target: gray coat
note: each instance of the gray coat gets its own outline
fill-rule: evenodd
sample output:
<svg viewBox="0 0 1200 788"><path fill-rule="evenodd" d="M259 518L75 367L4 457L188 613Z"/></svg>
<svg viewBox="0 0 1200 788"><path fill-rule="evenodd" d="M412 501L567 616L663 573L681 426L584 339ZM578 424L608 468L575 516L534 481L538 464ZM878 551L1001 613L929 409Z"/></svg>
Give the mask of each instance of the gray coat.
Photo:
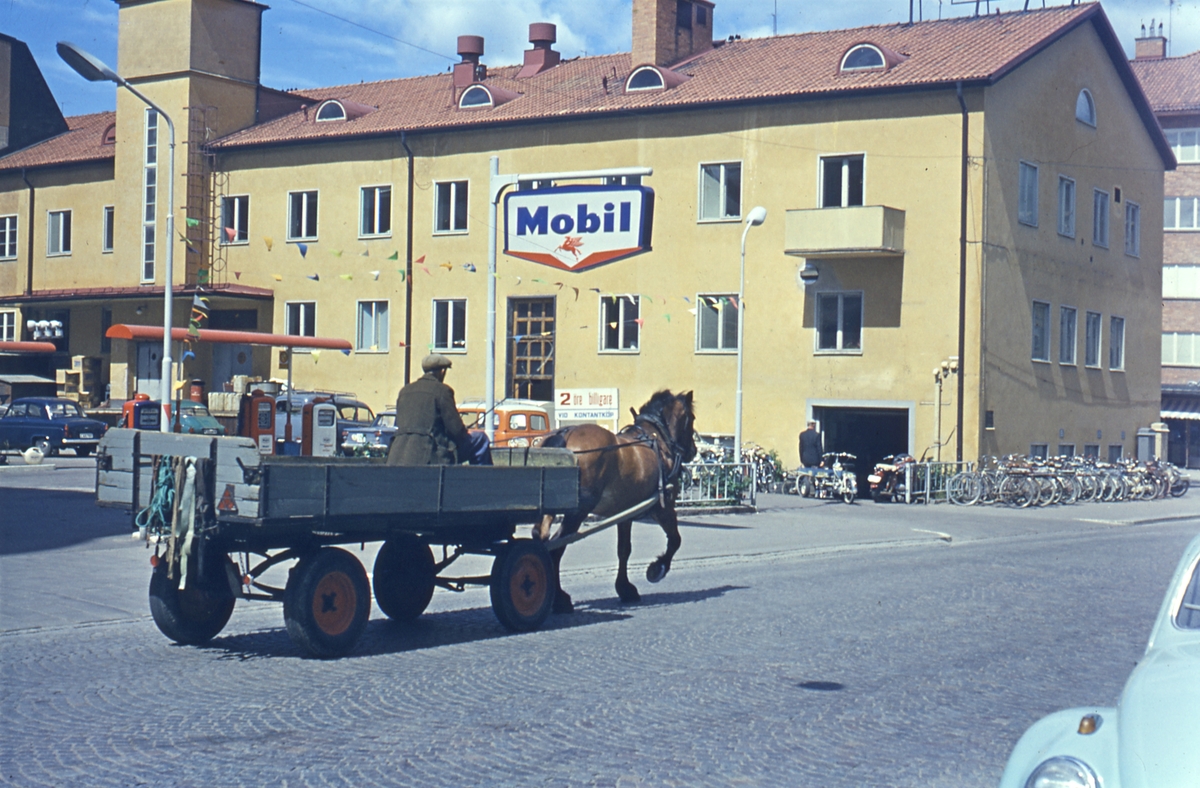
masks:
<svg viewBox="0 0 1200 788"><path fill-rule="evenodd" d="M427 373L417 380L402 388L396 400L396 433L387 458L387 465L413 466L457 464L456 456L466 458L469 435L457 410L454 391L431 373Z"/></svg>

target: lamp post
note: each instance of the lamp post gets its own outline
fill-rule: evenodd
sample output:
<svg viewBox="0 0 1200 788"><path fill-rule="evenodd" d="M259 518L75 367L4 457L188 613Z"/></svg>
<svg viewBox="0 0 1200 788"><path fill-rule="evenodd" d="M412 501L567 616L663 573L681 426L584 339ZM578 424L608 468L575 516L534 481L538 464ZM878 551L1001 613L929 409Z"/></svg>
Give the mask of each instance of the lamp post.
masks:
<svg viewBox="0 0 1200 788"><path fill-rule="evenodd" d="M163 412L160 421L160 431L170 432L169 410L171 399L171 380L173 369L171 354L171 332L173 320L173 274L175 130L173 123L168 114L100 60L71 43L59 41L56 47L58 53L63 60L84 78L90 81L109 81L125 88L165 119L169 130L168 182L168 210L166 224L167 243L165 265L164 312L164 327L160 395Z"/></svg>
<svg viewBox="0 0 1200 788"><path fill-rule="evenodd" d="M768 215L765 207L757 206L750 211L746 218L741 240L740 271L740 279L738 295L738 302L737 375L735 417L734 462L740 462L741 458L740 449L742 442L743 367L745 310L744 303L746 238L751 227L761 225Z"/></svg>
<svg viewBox="0 0 1200 788"><path fill-rule="evenodd" d="M936 461L941 462L942 443L941 432L941 413L943 398L943 381L951 375L958 373L958 356L951 356L946 360L941 362L939 366L934 368L933 373L935 378L936 390L935 409Z"/></svg>

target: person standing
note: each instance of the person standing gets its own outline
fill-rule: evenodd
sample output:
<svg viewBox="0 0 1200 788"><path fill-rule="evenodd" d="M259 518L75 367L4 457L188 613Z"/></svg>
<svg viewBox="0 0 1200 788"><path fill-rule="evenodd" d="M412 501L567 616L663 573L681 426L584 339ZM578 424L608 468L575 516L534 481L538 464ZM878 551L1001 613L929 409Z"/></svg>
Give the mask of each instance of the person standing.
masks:
<svg viewBox="0 0 1200 788"><path fill-rule="evenodd" d="M473 464L492 464L486 434L468 432L457 409L454 390L443 382L452 362L442 354L431 354L422 361L423 376L400 389L396 403L396 433L387 457L387 465L400 466L448 465L470 460Z"/></svg>
<svg viewBox="0 0 1200 788"><path fill-rule="evenodd" d="M799 436L799 448L802 466L806 468L815 468L820 466L824 452L822 437L816 429L816 421L808 421L806 428Z"/></svg>

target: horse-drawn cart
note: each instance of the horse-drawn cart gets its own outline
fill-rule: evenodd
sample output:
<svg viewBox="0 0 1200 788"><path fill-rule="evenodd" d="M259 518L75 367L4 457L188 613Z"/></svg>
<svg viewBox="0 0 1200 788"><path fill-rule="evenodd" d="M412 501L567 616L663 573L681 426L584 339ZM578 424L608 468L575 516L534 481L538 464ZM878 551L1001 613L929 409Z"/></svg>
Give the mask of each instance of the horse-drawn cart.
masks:
<svg viewBox="0 0 1200 788"><path fill-rule="evenodd" d="M579 473L573 453L564 449L508 449L495 451L497 466L390 467L375 459L260 456L251 439L167 434L114 429L99 444L96 498L101 505L128 507L153 548L150 605L155 623L168 638L185 645L205 642L218 634L228 621L237 598L282 601L289 636L308 655L333 658L351 651L369 619L372 586L377 604L391 619L411 620L423 613L436 586L460 591L468 585L489 585L494 613L505 627L517 631L537 629L550 613L558 583L551 552L564 542L514 538L516 526L538 522L543 516L575 513L579 507ZM493 557L489 576L447 577L442 572L464 553ZM370 583L359 559L333 545L381 542ZM262 579L268 568L294 560L283 588L268 586ZM430 545L446 546L437 562Z"/></svg>

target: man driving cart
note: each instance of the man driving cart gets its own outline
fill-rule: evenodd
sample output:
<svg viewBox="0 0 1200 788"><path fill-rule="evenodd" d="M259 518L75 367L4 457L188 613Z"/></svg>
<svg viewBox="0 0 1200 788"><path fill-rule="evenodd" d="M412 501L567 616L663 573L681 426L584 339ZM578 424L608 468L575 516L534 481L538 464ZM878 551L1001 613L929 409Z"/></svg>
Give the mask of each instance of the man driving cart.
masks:
<svg viewBox="0 0 1200 788"><path fill-rule="evenodd" d="M387 457L387 465L399 466L450 465L466 461L476 465L492 465L492 459L486 433L467 430L458 411L453 389L443 382L452 363L442 354L430 354L422 362L423 376L400 389L396 403L396 433Z"/></svg>

